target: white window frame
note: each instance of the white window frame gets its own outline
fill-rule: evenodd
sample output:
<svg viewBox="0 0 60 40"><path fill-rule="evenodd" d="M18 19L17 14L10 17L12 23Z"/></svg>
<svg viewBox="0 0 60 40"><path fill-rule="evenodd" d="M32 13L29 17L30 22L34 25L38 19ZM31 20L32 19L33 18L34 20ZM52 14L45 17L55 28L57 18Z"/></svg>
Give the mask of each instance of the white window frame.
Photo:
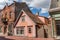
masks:
<svg viewBox="0 0 60 40"><path fill-rule="evenodd" d="M24 36L25 35L25 27L23 26L16 27L16 34L17 36ZM22 27L24 28L23 30L24 30L24 33L23 34L17 34L17 29L20 28L19 30L21 30ZM21 32L21 31L20 32Z"/></svg>

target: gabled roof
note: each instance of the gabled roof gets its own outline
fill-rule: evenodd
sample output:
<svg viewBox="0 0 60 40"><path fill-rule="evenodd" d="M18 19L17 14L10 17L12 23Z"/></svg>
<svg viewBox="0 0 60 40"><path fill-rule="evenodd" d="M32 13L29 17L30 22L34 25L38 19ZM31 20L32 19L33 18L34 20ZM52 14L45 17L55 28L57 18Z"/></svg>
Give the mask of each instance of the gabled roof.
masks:
<svg viewBox="0 0 60 40"><path fill-rule="evenodd" d="M44 24L42 22L36 15L32 14L30 10L24 9L23 10L32 20L33 21L37 24ZM15 26L18 22L22 14L22 11L20 11L20 13L14 25Z"/></svg>

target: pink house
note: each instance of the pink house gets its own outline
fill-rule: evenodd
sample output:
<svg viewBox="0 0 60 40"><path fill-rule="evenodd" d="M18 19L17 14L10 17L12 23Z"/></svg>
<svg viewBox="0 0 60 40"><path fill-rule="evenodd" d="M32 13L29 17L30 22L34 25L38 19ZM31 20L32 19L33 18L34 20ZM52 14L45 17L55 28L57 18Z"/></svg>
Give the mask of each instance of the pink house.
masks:
<svg viewBox="0 0 60 40"><path fill-rule="evenodd" d="M26 11L26 9L24 10L22 9L19 15L19 17L18 17L16 22L15 25L14 31L15 35L20 36L21 36L25 37L23 36L28 37L44 37L45 34L44 33L43 25L44 26L48 24L48 22L45 17L39 16L33 14L29 11ZM20 35L20 33L21 33L21 34ZM47 35L46 34L46 36L47 36Z"/></svg>

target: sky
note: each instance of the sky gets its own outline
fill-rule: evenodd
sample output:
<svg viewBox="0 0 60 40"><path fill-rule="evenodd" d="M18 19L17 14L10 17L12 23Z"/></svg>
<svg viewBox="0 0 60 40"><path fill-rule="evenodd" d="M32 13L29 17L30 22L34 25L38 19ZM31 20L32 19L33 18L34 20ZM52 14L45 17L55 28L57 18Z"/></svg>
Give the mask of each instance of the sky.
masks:
<svg viewBox="0 0 60 40"><path fill-rule="evenodd" d="M48 11L50 6L51 0L16 0L14 1L21 2L26 2L27 4L30 8L30 9L34 15L35 14L38 12L39 12L41 16L43 16L48 17L49 15ZM9 5L14 2L13 1L13 0L0 0L0 9L3 9L7 2Z"/></svg>

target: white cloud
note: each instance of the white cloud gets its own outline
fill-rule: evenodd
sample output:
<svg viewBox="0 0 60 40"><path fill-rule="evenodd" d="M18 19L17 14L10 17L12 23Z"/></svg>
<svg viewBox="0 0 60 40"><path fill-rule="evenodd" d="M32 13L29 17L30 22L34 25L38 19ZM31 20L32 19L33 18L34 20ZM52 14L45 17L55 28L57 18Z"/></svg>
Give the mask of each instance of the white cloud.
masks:
<svg viewBox="0 0 60 40"><path fill-rule="evenodd" d="M0 0L0 2L3 2L5 0Z"/></svg>
<svg viewBox="0 0 60 40"><path fill-rule="evenodd" d="M33 8L33 7L29 9L31 10L35 9Z"/></svg>
<svg viewBox="0 0 60 40"><path fill-rule="evenodd" d="M49 4L50 0L16 0L14 1L19 1L26 2L29 6L39 8L43 7L41 8L49 8ZM13 0L7 0L3 1L5 0L0 0L0 2L4 3L5 2L10 3L8 4L12 3Z"/></svg>
<svg viewBox="0 0 60 40"><path fill-rule="evenodd" d="M23 0L21 1L28 3L26 4L31 4L28 6L30 6L33 7L31 6L38 8L47 8L48 9L49 8L50 0Z"/></svg>
<svg viewBox="0 0 60 40"><path fill-rule="evenodd" d="M0 5L0 9L4 8L4 5Z"/></svg>
<svg viewBox="0 0 60 40"><path fill-rule="evenodd" d="M22 2L27 2L25 3L29 4L33 1L31 0L22 0Z"/></svg>
<svg viewBox="0 0 60 40"><path fill-rule="evenodd" d="M43 8L42 8L40 13L44 13L48 12L47 9Z"/></svg>
<svg viewBox="0 0 60 40"><path fill-rule="evenodd" d="M8 5L14 2L11 0L0 0L0 9L2 9L6 4L7 2L8 4Z"/></svg>

